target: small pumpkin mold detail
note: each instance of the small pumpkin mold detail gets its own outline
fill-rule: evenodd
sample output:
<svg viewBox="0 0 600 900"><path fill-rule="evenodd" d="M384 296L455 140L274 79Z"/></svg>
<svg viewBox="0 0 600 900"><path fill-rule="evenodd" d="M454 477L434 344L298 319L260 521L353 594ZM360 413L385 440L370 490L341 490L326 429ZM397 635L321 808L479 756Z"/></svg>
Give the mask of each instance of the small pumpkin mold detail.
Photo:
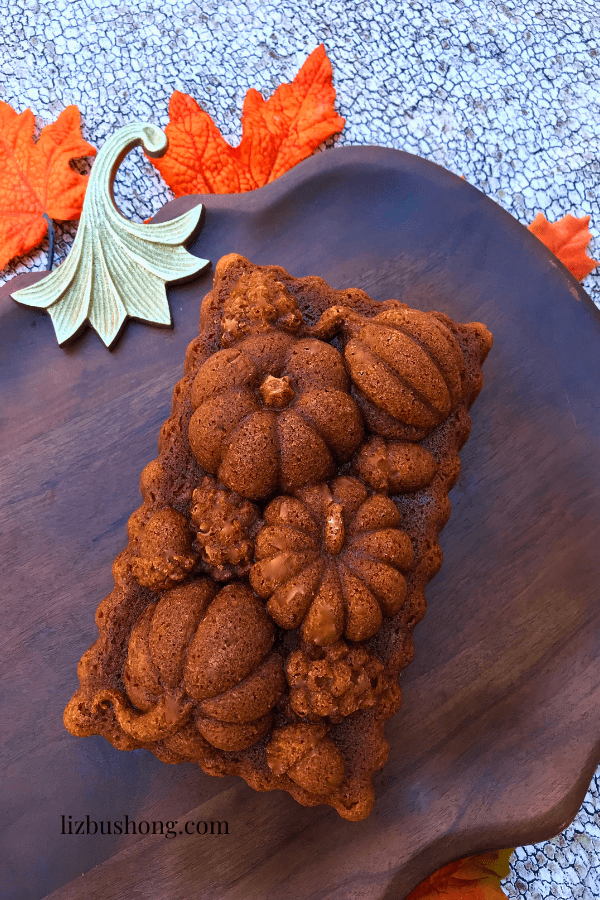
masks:
<svg viewBox="0 0 600 900"><path fill-rule="evenodd" d="M290 690L290 705L299 716L313 720L327 717L332 724L339 723L346 717L360 710L370 709L384 701L391 714L399 708L401 696L399 685L386 675L383 663L375 656L367 645L349 645L341 640L331 646L323 647L308 645L291 653L286 662L286 675Z"/></svg>
<svg viewBox="0 0 600 900"><path fill-rule="evenodd" d="M308 482L323 481L333 476L338 466L349 459L364 437L360 412L349 393L349 382L341 355L333 346L313 338L297 338L278 330L252 332L234 347L216 352L199 369L191 389L192 414L188 431L191 448L201 466L227 487L250 500L265 500L282 491L289 492Z"/></svg>
<svg viewBox="0 0 600 900"><path fill-rule="evenodd" d="M94 711L102 704L112 704L118 721L125 734L143 743L170 738L190 722L211 745L224 750L240 750L252 745L271 729L272 711L286 688L282 657L272 650L274 627L263 607L248 587L240 583L228 585L215 595L214 582L201 578L165 592L160 599L148 606L132 630L123 675L126 693L110 688L99 691L92 702Z"/></svg>
<svg viewBox="0 0 600 900"><path fill-rule="evenodd" d="M197 556L192 547L192 541L187 521L183 515L168 507L154 513L136 536L139 554L131 560L131 572L140 584L155 591L169 589L186 578L196 564Z"/></svg>
<svg viewBox="0 0 600 900"><path fill-rule="evenodd" d="M266 748L267 762L272 772L277 776L286 775L296 783L307 791L321 796L325 796L332 793L340 787L344 778L344 760L334 741L328 735L325 725L300 723L285 726L273 730L272 737Z"/></svg>
<svg viewBox="0 0 600 900"><path fill-rule="evenodd" d="M279 626L286 629L301 628L301 639L319 645L333 645L342 635L354 642L366 640L377 633L385 616L394 616L405 602L407 587L404 575L413 563L413 550L409 536L398 528L400 516L393 502L382 493L370 494L358 479L343 476L332 480L330 487L324 484L301 488L295 495L278 497L269 504L264 512L265 527L258 534L255 551L257 559L249 574L250 583L259 597L267 601L267 611Z"/></svg>
<svg viewBox="0 0 600 900"><path fill-rule="evenodd" d="M221 322L222 332L222 347L228 347L252 331L265 332L275 327L285 332L294 333L298 331L303 322L302 314L298 307L295 297L275 278L258 271L242 274L225 301Z"/></svg>
<svg viewBox="0 0 600 900"><path fill-rule="evenodd" d="M199 487L194 490L190 512L191 521L196 531L196 547L199 551L199 566L219 582L242 577L247 574L252 563L254 548L254 539L261 523L260 513L257 507L234 492L220 488L214 478L206 476Z"/></svg>
<svg viewBox="0 0 600 900"><path fill-rule="evenodd" d="M400 303L368 319L345 307L330 307L310 332L317 337L330 337L341 328L344 338L344 359L355 389L357 402L370 430L384 437L419 441L440 424L461 401L466 371L464 357L455 336L435 314L421 312Z"/></svg>
<svg viewBox="0 0 600 900"><path fill-rule="evenodd" d="M353 459L353 467L360 479L375 490L387 493L404 493L419 490L430 484L439 468L438 464L433 456L427 449L416 443L395 441L386 442L382 437L371 437L362 444Z"/></svg>

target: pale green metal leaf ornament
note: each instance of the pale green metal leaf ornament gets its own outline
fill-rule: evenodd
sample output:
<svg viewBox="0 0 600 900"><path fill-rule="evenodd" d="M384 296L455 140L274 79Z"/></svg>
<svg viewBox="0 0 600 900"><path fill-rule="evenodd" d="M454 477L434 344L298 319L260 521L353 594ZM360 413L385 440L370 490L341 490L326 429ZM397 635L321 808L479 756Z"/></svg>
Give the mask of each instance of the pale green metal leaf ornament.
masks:
<svg viewBox="0 0 600 900"><path fill-rule="evenodd" d="M201 204L173 220L157 224L136 223L126 219L116 207L113 194L113 185L118 168L125 157L135 146L142 144L148 156L161 157L167 149L167 136L153 124L133 123L120 129L104 144L92 168L79 225L73 246L65 261L41 281L13 293L12 297L21 304L47 309L52 319L59 345L71 338L87 320L108 348L114 341L128 315L156 324L171 325L171 317L165 286L167 282L188 280L211 263L193 256L183 245L199 226L203 212Z"/></svg>

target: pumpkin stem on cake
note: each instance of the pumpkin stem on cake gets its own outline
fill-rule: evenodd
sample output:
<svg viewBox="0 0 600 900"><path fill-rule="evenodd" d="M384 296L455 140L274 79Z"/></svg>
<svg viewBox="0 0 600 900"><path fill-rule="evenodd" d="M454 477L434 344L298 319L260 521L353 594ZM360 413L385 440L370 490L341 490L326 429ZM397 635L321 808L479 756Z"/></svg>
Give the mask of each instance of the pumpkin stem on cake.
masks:
<svg viewBox="0 0 600 900"><path fill-rule="evenodd" d="M118 722L125 733L143 743L161 740L180 729L189 717L193 706L192 702L180 696L174 696L167 694L160 698L154 707L145 712L140 712L133 707L126 695L115 689L104 689L97 694L92 703L92 709L95 713L103 705L112 704Z"/></svg>

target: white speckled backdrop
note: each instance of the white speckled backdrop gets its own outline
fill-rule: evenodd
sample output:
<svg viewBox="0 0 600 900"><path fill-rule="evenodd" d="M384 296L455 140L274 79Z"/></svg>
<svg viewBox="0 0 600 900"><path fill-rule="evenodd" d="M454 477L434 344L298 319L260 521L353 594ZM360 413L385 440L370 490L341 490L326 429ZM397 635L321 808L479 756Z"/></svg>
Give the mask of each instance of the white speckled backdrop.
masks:
<svg viewBox="0 0 600 900"><path fill-rule="evenodd" d="M30 105L41 126L54 119L65 106L75 102L82 112L84 138L99 147L116 128L136 118L166 125L169 96L175 88L189 93L211 114L225 137L235 145L241 137L240 114L245 91L254 86L266 97L283 81L291 80L310 52L323 41L333 65L338 112L347 119L344 135L328 144L376 144L402 149L433 161L464 177L527 225L540 210L552 221L568 213L591 216L591 256L600 257L600 8L594 0L479 0L302 0L277 3L151 0L128 4L111 0L0 0L0 97L20 112ZM508 897L600 899L600 768L574 823L551 842L517 849L503 887ZM139 150L129 156L120 170L115 196L128 217L145 219L172 196ZM0 274L1 283L21 271L46 268L46 244L38 252L17 261ZM57 263L66 257L76 225L67 223L57 229ZM600 307L600 268L582 283Z"/></svg>

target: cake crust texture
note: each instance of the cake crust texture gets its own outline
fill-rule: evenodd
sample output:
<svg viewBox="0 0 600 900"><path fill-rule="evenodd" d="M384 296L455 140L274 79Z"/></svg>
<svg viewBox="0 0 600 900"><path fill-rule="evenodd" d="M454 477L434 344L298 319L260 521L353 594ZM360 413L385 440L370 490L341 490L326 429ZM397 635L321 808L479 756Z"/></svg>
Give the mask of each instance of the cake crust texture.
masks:
<svg viewBox="0 0 600 900"><path fill-rule="evenodd" d="M170 417L160 430L158 458L148 464L139 479L143 502L127 522L128 545L113 562L114 590L99 603L96 615L99 637L79 661L79 687L64 712L64 724L74 735L102 734L118 749L147 748L164 762L196 761L208 775L240 774L256 790L286 789L302 805L328 804L347 820L364 820L375 801L371 778L389 755L384 724L400 707L399 675L413 657L412 629L425 613L425 586L442 565L438 536L450 516L448 494L461 472L458 452L470 434L469 410L482 387L481 367L493 338L481 323L458 324L442 313L417 311L397 299L379 303L358 289L334 290L317 277L294 278L279 266L258 266L233 253L218 262L213 288L202 304L199 334L187 348L182 379L175 386Z"/></svg>

